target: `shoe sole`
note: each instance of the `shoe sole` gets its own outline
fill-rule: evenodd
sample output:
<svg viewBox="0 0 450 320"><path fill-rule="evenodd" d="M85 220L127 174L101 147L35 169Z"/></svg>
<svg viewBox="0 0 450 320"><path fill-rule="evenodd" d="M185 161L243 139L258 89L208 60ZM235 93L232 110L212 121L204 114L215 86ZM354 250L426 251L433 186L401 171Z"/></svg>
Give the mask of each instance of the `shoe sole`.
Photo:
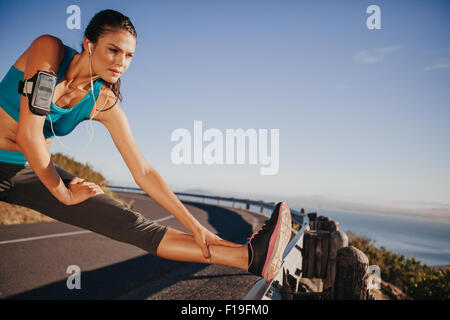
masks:
<svg viewBox="0 0 450 320"><path fill-rule="evenodd" d="M281 267L283 257L282 256L287 245L290 239L291 233L291 216L289 208L286 203L282 202L279 208L279 212L277 224L269 242L269 247L267 255L262 274L267 282L271 282L277 274Z"/></svg>

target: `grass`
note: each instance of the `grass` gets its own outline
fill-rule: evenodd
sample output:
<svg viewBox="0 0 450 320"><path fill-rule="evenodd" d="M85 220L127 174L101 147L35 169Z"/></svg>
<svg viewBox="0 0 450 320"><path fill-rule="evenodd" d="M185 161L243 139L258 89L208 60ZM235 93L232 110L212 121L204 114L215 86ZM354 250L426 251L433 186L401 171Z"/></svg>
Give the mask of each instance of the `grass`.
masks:
<svg viewBox="0 0 450 320"><path fill-rule="evenodd" d="M128 208L131 208L131 204L128 203L119 198L116 194L107 188L108 182L103 175L93 169L88 163L84 164L74 160L74 159L59 153L50 155L54 164L89 182L94 182L102 188L104 192L124 205ZM0 202L0 225L5 225L40 222L51 222L55 220L41 213L31 209L16 205L11 204L4 202Z"/></svg>
<svg viewBox="0 0 450 320"><path fill-rule="evenodd" d="M393 284L398 287L408 295L412 300L450 300L450 269L440 269L428 266L418 261L413 257L406 257L402 254L392 252L382 246L378 248L374 246L375 241L365 236L357 236L351 231L347 230L346 233L349 239L349 244L361 250L367 255L370 265L376 265L380 267L381 277L384 281Z"/></svg>

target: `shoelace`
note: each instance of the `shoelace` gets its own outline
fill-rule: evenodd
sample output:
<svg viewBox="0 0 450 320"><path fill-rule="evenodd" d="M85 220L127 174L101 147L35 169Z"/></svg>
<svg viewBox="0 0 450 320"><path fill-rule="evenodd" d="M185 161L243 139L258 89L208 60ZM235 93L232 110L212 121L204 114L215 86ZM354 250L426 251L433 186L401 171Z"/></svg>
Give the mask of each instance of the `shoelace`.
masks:
<svg viewBox="0 0 450 320"><path fill-rule="evenodd" d="M257 235L262 234L266 232L268 232L266 231L270 229L267 226L268 220L265 220L267 221L263 224L262 228L257 231L253 233L251 237L247 238L248 241L249 239L249 241L255 238Z"/></svg>

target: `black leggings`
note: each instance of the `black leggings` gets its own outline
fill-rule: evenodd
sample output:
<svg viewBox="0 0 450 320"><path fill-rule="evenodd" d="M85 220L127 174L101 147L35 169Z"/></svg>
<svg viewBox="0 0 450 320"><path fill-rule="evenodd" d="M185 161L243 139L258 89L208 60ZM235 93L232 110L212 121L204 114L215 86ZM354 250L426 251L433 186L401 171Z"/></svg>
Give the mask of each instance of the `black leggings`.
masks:
<svg viewBox="0 0 450 320"><path fill-rule="evenodd" d="M40 180L29 165L23 165L0 162L0 201L23 206L37 211L45 215L65 223L80 227L122 242L128 243L143 249L155 256L160 242L168 229L168 227L160 225L147 219L139 213L128 209L124 205L105 194L96 195L81 203L69 206L63 204L55 198ZM66 185L76 176L61 168L55 166L58 173Z"/></svg>

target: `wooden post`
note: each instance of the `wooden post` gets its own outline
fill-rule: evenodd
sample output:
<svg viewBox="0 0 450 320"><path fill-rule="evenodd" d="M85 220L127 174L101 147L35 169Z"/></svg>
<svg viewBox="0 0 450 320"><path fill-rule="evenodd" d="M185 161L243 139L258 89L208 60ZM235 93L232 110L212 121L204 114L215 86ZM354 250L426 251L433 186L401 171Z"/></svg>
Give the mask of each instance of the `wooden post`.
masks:
<svg viewBox="0 0 450 320"><path fill-rule="evenodd" d="M233 204L232 207L235 208L235 200L233 200Z"/></svg>
<svg viewBox="0 0 450 320"><path fill-rule="evenodd" d="M324 230L328 231L328 226L331 220L329 217L321 216L319 216L316 220L316 230Z"/></svg>
<svg viewBox="0 0 450 320"><path fill-rule="evenodd" d="M247 203L246 206L246 210L250 210L250 204Z"/></svg>
<svg viewBox="0 0 450 320"><path fill-rule="evenodd" d="M322 230L331 232L335 231L339 229L339 224L337 221L330 219L332 218L321 216L319 216L319 217L315 219L315 229L318 230Z"/></svg>
<svg viewBox="0 0 450 320"><path fill-rule="evenodd" d="M263 214L264 207L262 205L260 208L260 213Z"/></svg>
<svg viewBox="0 0 450 320"><path fill-rule="evenodd" d="M322 256L320 260L321 267L320 268L320 272L318 273L318 277L322 279L326 278L329 261L329 257L330 237L330 233L326 231L322 234L321 241L321 246Z"/></svg>
<svg viewBox="0 0 450 320"><path fill-rule="evenodd" d="M328 231L332 232L331 233L335 231L339 230L339 222L335 221L336 220L331 220L328 225Z"/></svg>
<svg viewBox="0 0 450 320"><path fill-rule="evenodd" d="M281 290L282 300L292 300L292 292L293 292L289 279L289 271L283 268L283 272L282 285Z"/></svg>
<svg viewBox="0 0 450 320"><path fill-rule="evenodd" d="M361 251L354 247L350 246L348 247L342 248L337 251L336 266L335 292L334 297L337 300L365 300L367 289L365 281L364 282L366 272L369 264L367 256Z"/></svg>
<svg viewBox="0 0 450 320"><path fill-rule="evenodd" d="M316 230L315 224L316 216L317 218L317 213L309 213L308 215L309 221L309 225L311 230Z"/></svg>
<svg viewBox="0 0 450 320"><path fill-rule="evenodd" d="M322 253L323 255L322 248L322 244L321 246L322 240L317 230L317 234L318 236L316 240L315 253L314 261L315 259L314 266L314 278L320 278L321 268Z"/></svg>
<svg viewBox="0 0 450 320"><path fill-rule="evenodd" d="M303 242L304 251L304 255L302 265L303 265L302 276L310 279L314 277L314 268L315 256L316 240L317 236L315 230L305 231Z"/></svg>
<svg viewBox="0 0 450 320"><path fill-rule="evenodd" d="M348 238L345 232L340 230L336 230L330 233L330 244L328 260L328 264L327 273L326 277L324 281L324 288L326 289L331 288L330 294L332 300L334 296L335 279L336 273L336 263L337 251L340 249L348 246ZM337 222L334 222L337 224L332 224L332 226L336 226L338 229Z"/></svg>
<svg viewBox="0 0 450 320"><path fill-rule="evenodd" d="M302 276L310 279L315 278L319 278L323 279L326 278L327 273L330 242L330 234L328 231L318 230L310 230L305 232L303 242L304 251Z"/></svg>

